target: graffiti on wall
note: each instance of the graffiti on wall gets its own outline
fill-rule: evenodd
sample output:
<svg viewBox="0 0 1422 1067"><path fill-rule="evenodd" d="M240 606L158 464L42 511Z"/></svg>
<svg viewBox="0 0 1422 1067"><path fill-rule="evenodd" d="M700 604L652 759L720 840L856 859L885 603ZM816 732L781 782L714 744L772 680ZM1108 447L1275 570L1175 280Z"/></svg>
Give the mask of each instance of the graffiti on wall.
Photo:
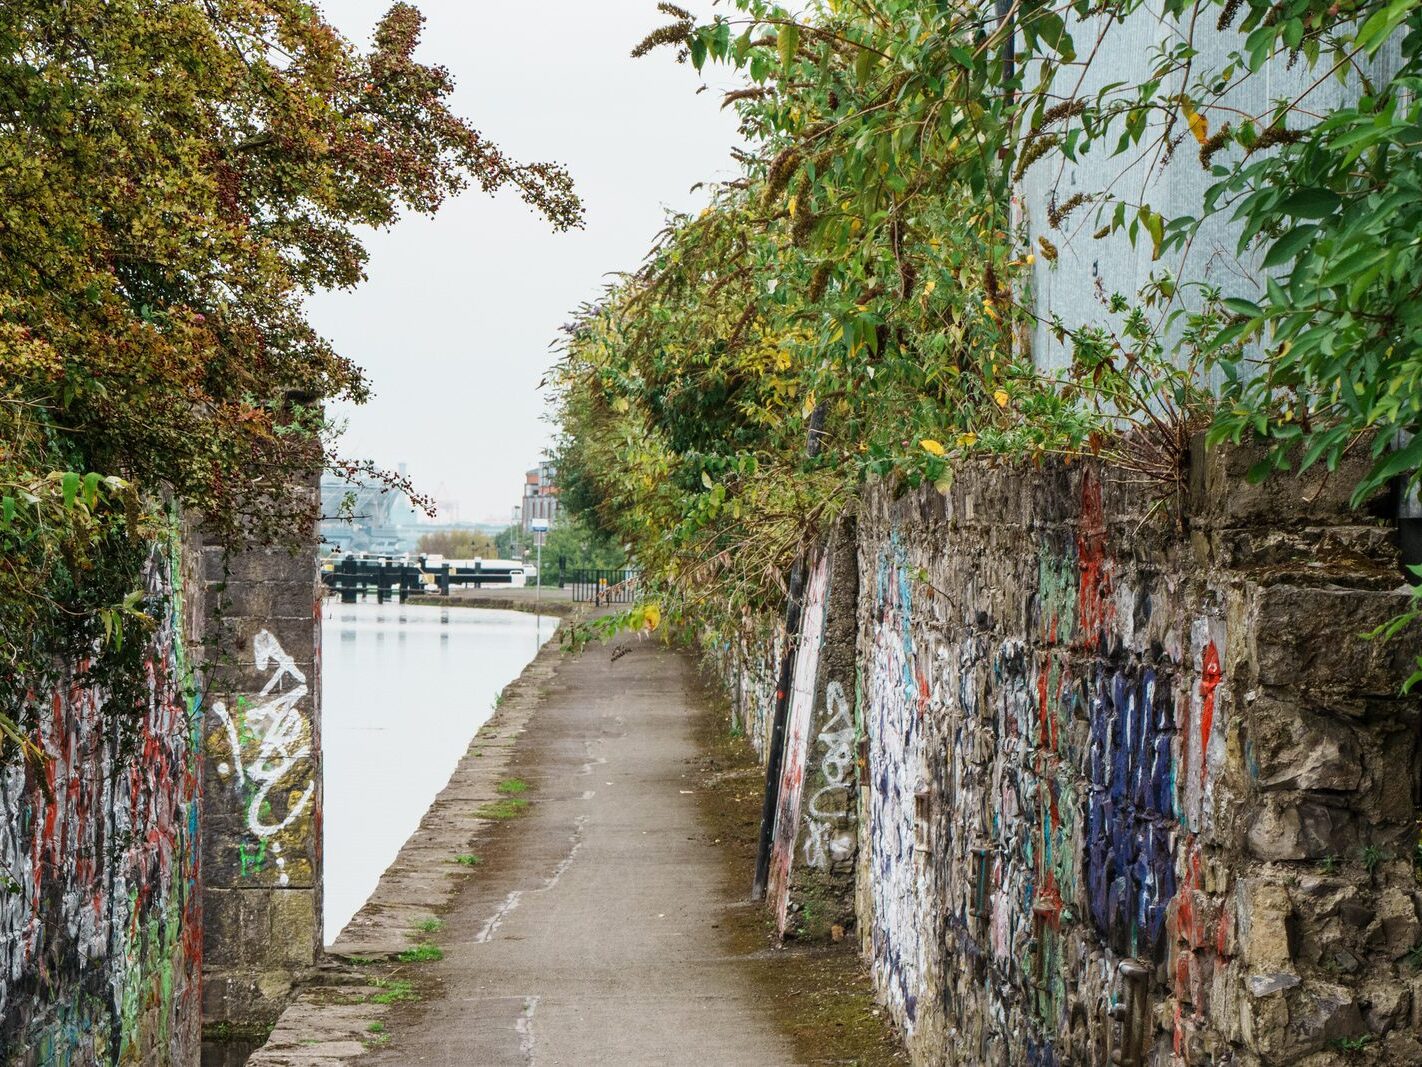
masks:
<svg viewBox="0 0 1422 1067"><path fill-rule="evenodd" d="M269 854L275 859L278 885L289 884L281 841L272 839L297 821L309 806L316 788L311 765L311 724L302 703L309 693L306 677L273 634L263 628L252 641L252 663L259 672L271 672L253 703L241 697L230 712L225 701L215 701L212 710L225 732L230 760L217 764L220 777L233 780L243 798L246 828L255 842L239 844L243 875L263 869Z"/></svg>
<svg viewBox="0 0 1422 1067"><path fill-rule="evenodd" d="M916 805L925 765L922 713L926 710L927 680L915 649L912 628L913 594L908 568L896 539L878 557L868 660L864 682L865 728L869 737L868 776L870 789L867 834L872 913L870 925L871 967L876 986L897 1023L909 1034L914 1032L926 976L930 898L916 850Z"/></svg>
<svg viewBox="0 0 1422 1067"><path fill-rule="evenodd" d="M819 771L821 783L808 802L805 822L804 863L809 868L828 870L849 860L855 850L855 836L847 815L853 781L855 730L848 699L839 681L830 681L825 689L826 718L816 740L816 747L820 750Z"/></svg>
<svg viewBox="0 0 1422 1067"><path fill-rule="evenodd" d="M1223 621L1209 616L1186 628L1157 608L1170 602L1156 574L1114 559L1101 510L1100 487L1084 477L1075 521L1052 530L1019 532L1008 551L970 529L952 546L905 541L903 531L885 522L862 546L878 573L861 640L866 657L863 691L870 791L865 832L872 878L871 967L880 996L909 1035L926 1028L955 1034L951 1062L1057 1063L1074 1053L1085 1062L1146 1063L1155 1028L1152 1011L1169 989L1151 984L1176 959L1193 1008L1178 1025L1207 1010L1211 968L1227 955L1229 912L1216 894L1202 900L1198 847L1191 833L1210 821L1213 772L1221 756ZM977 602L934 605L935 589L981 593ZM927 571L931 587L915 583Z"/></svg>
<svg viewBox="0 0 1422 1067"><path fill-rule="evenodd" d="M73 664L60 682L32 695L36 716L30 739L44 755L39 763L14 762L0 772L0 1061L64 1065L195 1061L202 931L197 860L197 733L201 715L183 649L179 566L175 544L155 544L145 571L148 610L159 622L144 650L141 707L114 707L113 694L85 680L86 664Z"/></svg>
<svg viewBox="0 0 1422 1067"><path fill-rule="evenodd" d="M781 615L770 619L753 617L747 614L739 631L728 639L708 630L702 634L699 643L712 671L723 683L730 702L730 725L733 735L747 737L759 758L766 759L775 704L781 652L784 638L784 620Z"/></svg>

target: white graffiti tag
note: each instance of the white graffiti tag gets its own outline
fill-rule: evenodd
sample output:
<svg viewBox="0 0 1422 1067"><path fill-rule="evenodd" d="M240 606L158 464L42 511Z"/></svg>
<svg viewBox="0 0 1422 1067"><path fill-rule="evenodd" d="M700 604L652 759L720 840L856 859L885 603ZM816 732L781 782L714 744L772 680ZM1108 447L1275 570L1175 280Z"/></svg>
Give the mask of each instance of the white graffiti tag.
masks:
<svg viewBox="0 0 1422 1067"><path fill-rule="evenodd" d="M844 859L853 851L854 835L843 828L835 833L835 824L843 820L843 811L823 810L821 803L841 800L834 795L849 787L847 776L853 764L854 727L850 717L848 701L839 682L831 681L826 689L826 706L830 714L818 738L818 743L826 747L819 767L825 783L811 798L807 812L807 834L804 853L807 866L824 869L830 862Z"/></svg>
<svg viewBox="0 0 1422 1067"><path fill-rule="evenodd" d="M310 756L309 731L297 705L309 693L305 676L271 633L263 629L253 638L253 659L258 671L276 667L259 694L261 702L245 709L240 728L223 701L215 702L213 710L225 728L233 757L233 767L219 766L220 774L234 773L239 787L251 786L247 804L247 825L253 834L266 839L288 827L301 815L314 795L315 783L309 781L299 799L289 805L283 819L273 823L267 804L269 792L301 761ZM243 737L250 748L256 743L250 757L244 760ZM292 687L282 688L288 678Z"/></svg>

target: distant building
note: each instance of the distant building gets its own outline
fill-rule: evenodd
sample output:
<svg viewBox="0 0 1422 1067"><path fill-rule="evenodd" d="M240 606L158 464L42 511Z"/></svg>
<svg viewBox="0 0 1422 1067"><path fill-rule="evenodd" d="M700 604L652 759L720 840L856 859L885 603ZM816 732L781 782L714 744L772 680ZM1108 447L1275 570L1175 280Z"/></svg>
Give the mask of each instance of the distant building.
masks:
<svg viewBox="0 0 1422 1067"><path fill-rule="evenodd" d="M520 515L521 526L524 533L529 533L533 519L546 519L550 525L556 520L559 505L557 496L556 477L556 468L554 464L544 462L526 472Z"/></svg>
<svg viewBox="0 0 1422 1067"><path fill-rule="evenodd" d="M353 480L327 473L321 478L322 517L320 532L324 549L344 552L396 554L412 551L417 537L417 514L406 494L388 488L375 481ZM402 477L407 470L402 462L398 467Z"/></svg>

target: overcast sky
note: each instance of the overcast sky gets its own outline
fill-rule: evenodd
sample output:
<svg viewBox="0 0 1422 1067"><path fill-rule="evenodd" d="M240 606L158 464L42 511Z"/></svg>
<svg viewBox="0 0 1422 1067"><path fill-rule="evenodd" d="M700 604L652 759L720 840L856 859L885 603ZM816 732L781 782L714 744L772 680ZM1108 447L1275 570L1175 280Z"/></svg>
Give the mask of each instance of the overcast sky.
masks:
<svg viewBox="0 0 1422 1067"><path fill-rule="evenodd" d="M719 92L695 93L702 81L667 48L635 61L628 52L648 31L668 21L650 0L415 0L428 19L419 58L448 67L458 83L452 106L516 159L563 161L570 169L587 209L587 229L557 236L512 193L492 198L471 189L430 220L416 215L369 237L369 280L352 293L319 294L309 302L314 325L369 373L376 395L369 405L336 413L348 421L343 452L390 467L405 461L418 487L458 506L442 512L443 519L508 521L521 493L522 476L553 440L538 382L552 359L547 347L576 306L599 293L605 272L636 267L660 228L666 206L688 211L704 204L704 193L689 191L697 181L734 175L728 149L737 142L733 109L721 113ZM390 0L323 0L324 13L347 37L365 45ZM709 0L681 2L701 17L712 11ZM713 72L713 89L729 83L724 71Z"/></svg>

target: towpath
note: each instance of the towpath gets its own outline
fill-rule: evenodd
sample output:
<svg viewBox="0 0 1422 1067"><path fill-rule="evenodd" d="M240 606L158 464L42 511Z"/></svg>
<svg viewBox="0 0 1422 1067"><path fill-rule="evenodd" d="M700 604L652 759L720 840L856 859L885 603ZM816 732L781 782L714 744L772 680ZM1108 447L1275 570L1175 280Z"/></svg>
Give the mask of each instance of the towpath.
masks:
<svg viewBox="0 0 1422 1067"><path fill-rule="evenodd" d="M724 847L698 816L697 725L706 719L691 659L651 641L628 640L617 651L597 646L574 658L545 649L474 744L451 782L372 899L334 948L343 961L308 990L251 1063L263 1065L358 1063L363 1067L424 1064L475 1067L582 1065L787 1065L801 1063L754 977L766 951L732 935L754 907L727 886ZM421 962L408 946L424 941L439 948L443 959Z"/></svg>

